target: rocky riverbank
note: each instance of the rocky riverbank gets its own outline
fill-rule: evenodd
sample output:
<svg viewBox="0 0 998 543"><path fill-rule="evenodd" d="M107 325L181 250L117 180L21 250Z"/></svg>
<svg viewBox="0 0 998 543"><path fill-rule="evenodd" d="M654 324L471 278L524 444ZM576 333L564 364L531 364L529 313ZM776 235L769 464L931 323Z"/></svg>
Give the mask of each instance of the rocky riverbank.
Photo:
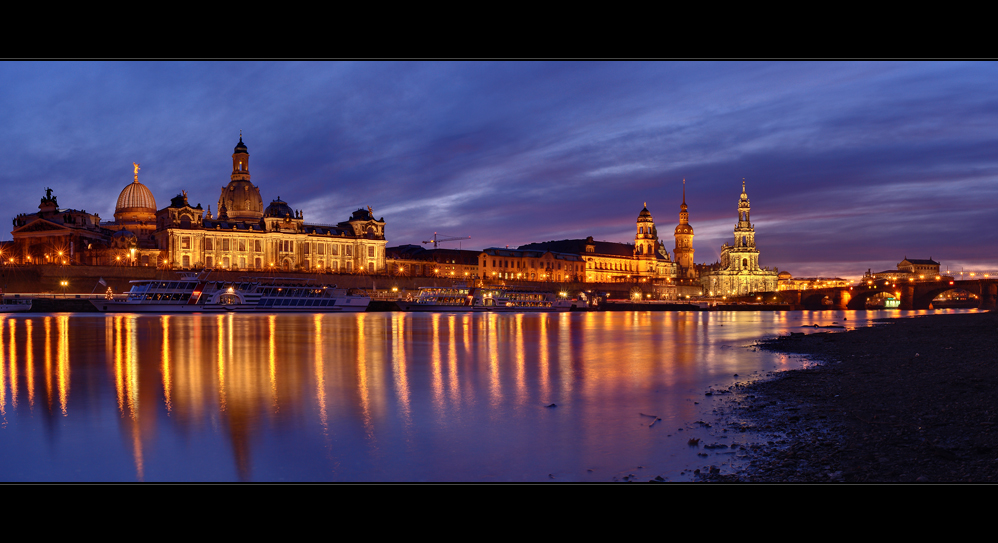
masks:
<svg viewBox="0 0 998 543"><path fill-rule="evenodd" d="M742 449L750 461L749 468L735 474L705 473L699 478L714 481L785 482L998 482L998 312L896 318L872 327L845 332L787 336L759 342L759 347L770 351L802 354L824 363L811 368L780 373L773 379L735 388L723 414L732 427L760 431L769 441Z"/></svg>

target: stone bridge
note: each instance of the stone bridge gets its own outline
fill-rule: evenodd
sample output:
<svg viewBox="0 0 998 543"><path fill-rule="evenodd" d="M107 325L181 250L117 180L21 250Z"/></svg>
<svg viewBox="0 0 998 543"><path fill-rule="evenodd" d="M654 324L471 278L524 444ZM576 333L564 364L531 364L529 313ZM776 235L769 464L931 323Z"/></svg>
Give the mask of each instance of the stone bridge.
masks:
<svg viewBox="0 0 998 543"><path fill-rule="evenodd" d="M798 291L783 291L779 293L785 302L807 309L865 309L867 300L873 297L887 293L900 300L900 309L930 309L932 300L944 292L957 289L965 290L978 296L979 309L996 310L996 297L998 297L998 279L970 280L905 282L886 280L880 280L851 287L837 287Z"/></svg>

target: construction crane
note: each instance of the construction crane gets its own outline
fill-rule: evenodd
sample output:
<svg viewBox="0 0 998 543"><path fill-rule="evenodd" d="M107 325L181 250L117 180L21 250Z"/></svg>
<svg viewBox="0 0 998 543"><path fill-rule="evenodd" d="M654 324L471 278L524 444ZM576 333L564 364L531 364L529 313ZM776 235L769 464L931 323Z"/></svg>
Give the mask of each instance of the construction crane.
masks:
<svg viewBox="0 0 998 543"><path fill-rule="evenodd" d="M433 243L434 248L437 248L438 243L442 242L462 240L467 239L471 239L471 236L463 237L454 237L438 238L438 233L434 231L434 236L432 240L422 241L423 244Z"/></svg>

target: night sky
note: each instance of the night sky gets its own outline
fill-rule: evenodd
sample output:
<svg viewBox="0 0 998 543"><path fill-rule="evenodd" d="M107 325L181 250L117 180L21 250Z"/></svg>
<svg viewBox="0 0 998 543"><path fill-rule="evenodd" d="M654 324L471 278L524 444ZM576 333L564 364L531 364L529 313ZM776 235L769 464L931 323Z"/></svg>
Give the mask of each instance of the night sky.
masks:
<svg viewBox="0 0 998 543"><path fill-rule="evenodd" d="M0 184L8 222L18 213L35 213L45 187L52 187L60 206L96 212L111 221L118 193L132 180L132 162L141 163L140 181L151 189L161 209L184 188L191 203L216 210L220 189L229 182L232 152L241 131L250 153L250 172L266 204L278 197L304 212L305 222L333 224L347 219L352 211L369 205L387 224L388 245L417 244L434 233L469 237L460 248L472 249L592 236L598 240L633 242L636 218L645 201L671 254L684 177L697 263L717 261L722 243L732 240L742 179L746 181L762 264L802 276L857 277L867 270L893 269L902 258L933 258L950 270L998 270L998 64L985 62L199 62L0 62ZM0 239L12 239L6 227Z"/></svg>

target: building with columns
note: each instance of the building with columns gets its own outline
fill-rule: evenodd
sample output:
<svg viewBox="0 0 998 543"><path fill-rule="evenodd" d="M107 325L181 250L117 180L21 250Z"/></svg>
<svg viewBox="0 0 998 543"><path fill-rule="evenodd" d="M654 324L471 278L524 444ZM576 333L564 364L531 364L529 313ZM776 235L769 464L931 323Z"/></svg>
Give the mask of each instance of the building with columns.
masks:
<svg viewBox="0 0 998 543"><path fill-rule="evenodd" d="M212 268L231 270L272 270L341 273L381 273L385 271L385 219L375 219L371 208L355 210L348 220L334 225L312 224L305 222L302 211L293 209L278 196L264 209L260 189L251 182L248 150L241 137L232 154L233 167L229 183L222 188L218 202L218 217L213 217L210 208L203 217L201 207L190 207L185 191L172 199L171 205L156 212L157 229L154 235L162 252L160 264L177 269Z"/></svg>
<svg viewBox="0 0 998 543"><path fill-rule="evenodd" d="M85 264L97 264L100 251L111 239L112 231L102 227L99 215L76 209L60 208L57 199L51 188L45 188L45 195L41 198L37 213L16 215L13 220L12 241L5 249L2 258L6 264L57 264L62 265Z"/></svg>
<svg viewBox="0 0 998 543"><path fill-rule="evenodd" d="M750 221L750 204L743 179L742 191L738 204L738 220L734 229L734 244L730 245L726 243L722 246L720 262L705 267L700 277L705 293L712 296L745 295L761 292L775 292L778 286L778 269L761 268L759 264L759 251L756 245L754 227Z"/></svg>
<svg viewBox="0 0 998 543"><path fill-rule="evenodd" d="M354 211L348 220L332 225L306 223L302 211L293 209L278 196L265 209L259 187L251 182L248 150L241 137L232 154L233 165L229 183L221 189L217 217L197 206L190 206L185 190L172 199L169 205L158 210L152 192L138 180L139 164L134 164L134 180L122 189L116 202L114 221L100 222L99 216L77 210L59 208L56 198L48 188L36 214L21 214L14 218L13 243L4 258L19 264L59 263L69 264L153 266L177 269L277 270L340 273L385 273L385 220L375 218L370 207Z"/></svg>

